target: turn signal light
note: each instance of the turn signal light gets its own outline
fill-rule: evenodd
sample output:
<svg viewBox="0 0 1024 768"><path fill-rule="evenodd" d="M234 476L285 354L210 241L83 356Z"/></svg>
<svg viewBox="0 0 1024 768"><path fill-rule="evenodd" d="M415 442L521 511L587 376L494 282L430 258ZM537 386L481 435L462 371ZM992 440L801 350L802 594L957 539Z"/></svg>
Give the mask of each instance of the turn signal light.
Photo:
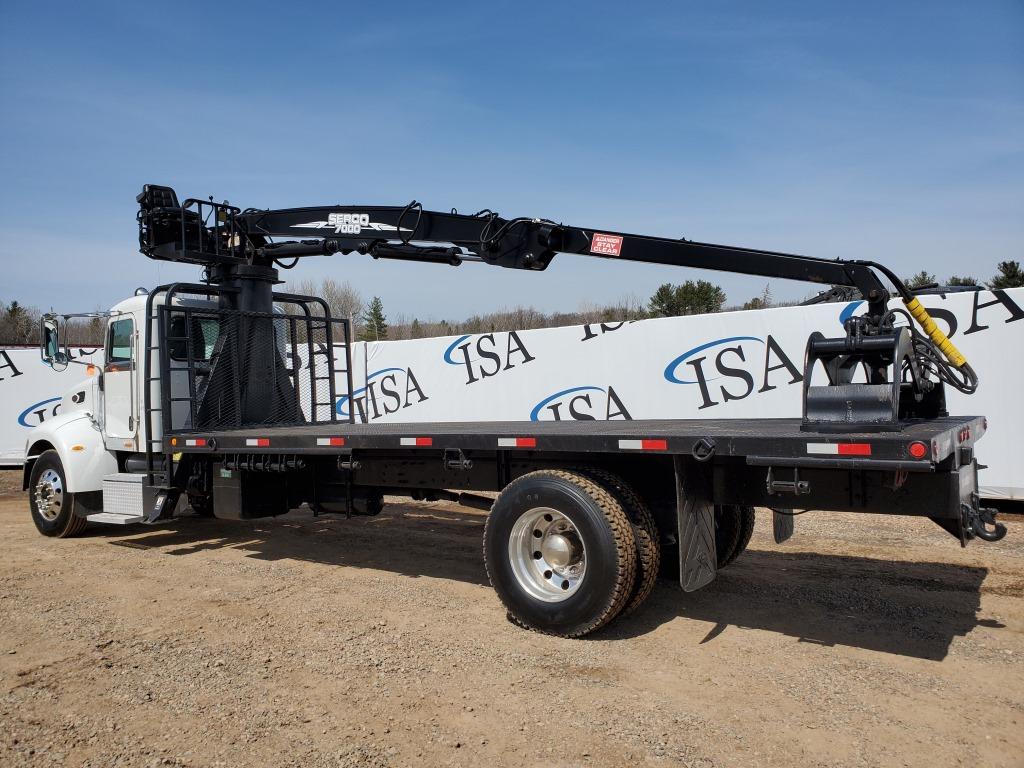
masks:
<svg viewBox="0 0 1024 768"><path fill-rule="evenodd" d="M917 441L910 444L909 448L909 452L912 457L916 459L922 459L928 454L928 448L926 444L919 441Z"/></svg>

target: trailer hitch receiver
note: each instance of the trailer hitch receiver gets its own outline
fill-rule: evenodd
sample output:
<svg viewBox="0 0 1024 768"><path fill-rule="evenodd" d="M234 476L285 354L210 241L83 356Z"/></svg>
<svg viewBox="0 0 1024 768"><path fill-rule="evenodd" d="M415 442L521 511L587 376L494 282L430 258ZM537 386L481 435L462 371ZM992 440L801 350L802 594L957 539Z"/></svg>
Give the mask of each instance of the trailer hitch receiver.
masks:
<svg viewBox="0 0 1024 768"><path fill-rule="evenodd" d="M791 494L795 496L806 495L810 494L811 490L809 481L800 479L798 467L793 469L793 480L779 480L774 477L774 468L769 466L766 478L766 492L770 496L781 494Z"/></svg>

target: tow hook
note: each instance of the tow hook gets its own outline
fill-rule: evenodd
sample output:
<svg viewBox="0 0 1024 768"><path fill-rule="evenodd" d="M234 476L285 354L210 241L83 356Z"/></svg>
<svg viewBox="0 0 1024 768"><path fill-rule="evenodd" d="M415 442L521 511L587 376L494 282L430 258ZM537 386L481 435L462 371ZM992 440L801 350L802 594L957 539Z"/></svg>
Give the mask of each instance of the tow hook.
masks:
<svg viewBox="0 0 1024 768"><path fill-rule="evenodd" d="M963 511L966 521L965 528L969 538L977 537L983 540L992 542L1001 540L1006 534L1006 526L995 521L996 509L963 504ZM991 530L986 525L992 525Z"/></svg>

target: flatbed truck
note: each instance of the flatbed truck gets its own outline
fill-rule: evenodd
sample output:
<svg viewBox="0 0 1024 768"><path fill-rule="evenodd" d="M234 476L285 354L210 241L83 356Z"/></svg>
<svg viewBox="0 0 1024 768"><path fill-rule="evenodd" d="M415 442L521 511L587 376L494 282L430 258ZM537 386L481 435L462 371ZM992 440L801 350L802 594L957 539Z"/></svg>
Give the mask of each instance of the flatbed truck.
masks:
<svg viewBox="0 0 1024 768"><path fill-rule="evenodd" d="M776 541L790 537L797 512L811 509L927 516L960 541L1000 539L1006 530L979 500L974 446L988 427L984 416L949 416L943 386L974 391L977 375L894 274L872 261L840 261L574 227L540 219L503 219L487 209L471 216L427 211L415 201L403 207L337 206L269 211L193 199L180 203L172 189L148 184L139 197L140 250L148 257L202 266L204 280L141 290L106 313L105 361L65 395L59 414L30 431L24 477L34 523L43 535L65 537L80 533L87 523L160 525L188 505L194 514L239 520L279 515L306 503L316 514L375 515L387 495L450 500L488 511L482 548L489 578L514 623L561 636L581 637L643 604L660 572L671 571L686 592L702 588L743 551L751 535L755 507L771 508ZM277 292L278 272L303 258L338 253L456 265L473 261L509 268L543 270L558 252L724 270L854 287L869 302L866 316L847 319L844 338L809 337L805 362L803 419L775 419L418 423L354 423L350 324L318 298ZM73 316L50 314L41 323L41 358L59 370L72 362L61 344L61 320ZM922 330L897 325L881 275L889 280ZM311 238L276 243L273 238L298 234Z"/></svg>

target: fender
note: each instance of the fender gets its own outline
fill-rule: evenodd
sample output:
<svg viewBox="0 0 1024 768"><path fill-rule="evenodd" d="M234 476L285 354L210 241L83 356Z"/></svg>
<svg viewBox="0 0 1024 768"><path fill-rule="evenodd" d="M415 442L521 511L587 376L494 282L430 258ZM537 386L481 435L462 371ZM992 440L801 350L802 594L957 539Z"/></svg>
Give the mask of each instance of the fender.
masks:
<svg viewBox="0 0 1024 768"><path fill-rule="evenodd" d="M24 475L26 488L33 463L43 451L34 448L42 443L48 443L57 451L63 464L68 493L78 493L102 490L103 476L118 472L116 456L104 446L101 432L87 412L60 413L30 430L26 443Z"/></svg>

